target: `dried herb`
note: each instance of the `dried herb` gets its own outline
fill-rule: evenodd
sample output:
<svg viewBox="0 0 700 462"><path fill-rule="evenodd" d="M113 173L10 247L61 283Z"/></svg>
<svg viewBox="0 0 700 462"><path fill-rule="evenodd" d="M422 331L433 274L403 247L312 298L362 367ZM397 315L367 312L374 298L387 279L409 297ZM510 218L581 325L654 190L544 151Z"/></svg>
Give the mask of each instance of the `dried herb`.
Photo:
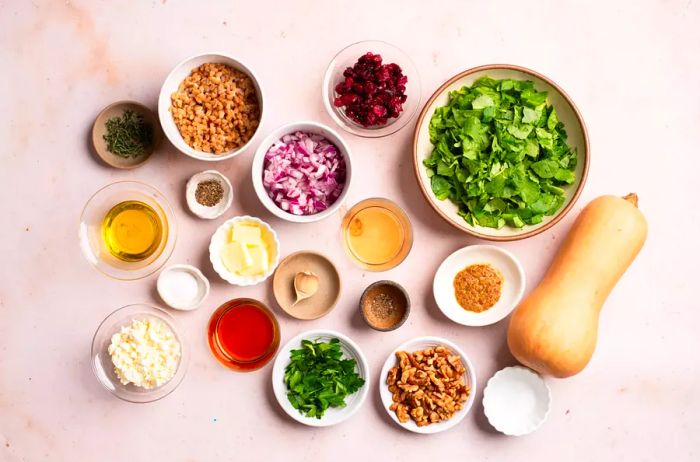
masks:
<svg viewBox="0 0 700 462"><path fill-rule="evenodd" d="M106 133L103 137L107 145L107 149L115 155L126 158L136 157L142 155L152 146L153 138L153 133L152 126L144 120L143 116L131 110L126 110L121 117L116 116L108 119L105 125Z"/></svg>
<svg viewBox="0 0 700 462"><path fill-rule="evenodd" d="M204 206L211 207L219 203L222 199L224 195L224 190L220 182L215 180L209 180L198 183L195 193L195 198L198 203Z"/></svg>

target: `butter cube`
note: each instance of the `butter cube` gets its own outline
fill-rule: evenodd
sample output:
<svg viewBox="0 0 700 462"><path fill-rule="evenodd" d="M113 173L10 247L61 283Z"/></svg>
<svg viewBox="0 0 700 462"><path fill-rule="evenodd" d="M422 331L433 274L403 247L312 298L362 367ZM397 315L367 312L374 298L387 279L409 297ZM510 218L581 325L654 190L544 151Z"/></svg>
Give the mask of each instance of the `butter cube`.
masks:
<svg viewBox="0 0 700 462"><path fill-rule="evenodd" d="M253 265L254 261L248 247L238 242L232 242L223 246L220 255L225 267L232 273L243 274L242 272Z"/></svg>
<svg viewBox="0 0 700 462"><path fill-rule="evenodd" d="M232 241L252 246L258 245L262 245L262 235L260 227L254 224L236 223L233 226L231 238Z"/></svg>
<svg viewBox="0 0 700 462"><path fill-rule="evenodd" d="M252 260L252 264L239 273L242 275L251 276L261 275L269 271L269 255L265 244L260 246L248 246L248 250Z"/></svg>

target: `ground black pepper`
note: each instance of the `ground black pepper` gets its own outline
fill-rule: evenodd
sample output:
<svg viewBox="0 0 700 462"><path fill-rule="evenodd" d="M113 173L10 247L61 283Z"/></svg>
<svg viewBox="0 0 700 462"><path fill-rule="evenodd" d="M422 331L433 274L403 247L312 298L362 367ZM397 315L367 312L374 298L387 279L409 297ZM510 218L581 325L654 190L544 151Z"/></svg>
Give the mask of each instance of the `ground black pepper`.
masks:
<svg viewBox="0 0 700 462"><path fill-rule="evenodd" d="M223 198L224 194L224 190L220 182L215 180L209 180L198 183L195 193L195 198L198 203L204 206L211 207L219 203Z"/></svg>

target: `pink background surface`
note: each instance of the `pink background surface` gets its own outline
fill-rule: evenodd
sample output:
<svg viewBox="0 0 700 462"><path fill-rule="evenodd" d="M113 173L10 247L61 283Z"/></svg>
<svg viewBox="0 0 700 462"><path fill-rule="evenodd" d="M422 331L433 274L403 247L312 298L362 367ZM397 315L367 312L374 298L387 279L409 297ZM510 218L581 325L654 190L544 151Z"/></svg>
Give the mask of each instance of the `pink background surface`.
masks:
<svg viewBox="0 0 700 462"><path fill-rule="evenodd" d="M111 7L97 2L0 1L0 115L2 224L0 284L0 461L147 460L194 461L217 460L414 460L428 456L433 460L698 460L700 456L700 377L697 286L700 214L690 199L698 188L698 147L689 143L699 124L700 5L694 0L599 2L597 7L568 2L440 2L440 9L420 1L382 2L179 2L172 0ZM443 223L421 197L412 170L410 143L414 122L394 136L372 141L342 133L354 152L356 177L347 205L372 196L387 196L405 207L414 224L415 248L403 264L383 274L363 273L343 255L339 240L340 213L312 226L284 223L264 211L253 193L249 172L253 150L233 160L210 165L186 158L166 142L147 165L129 172L104 167L88 151L87 133L99 109L119 99L137 99L155 108L159 87L170 69L185 56L218 49L243 59L257 70L268 95L263 134L284 123L308 118L333 125L321 103L321 79L329 59L346 44L370 38L384 39L404 49L420 68L424 101L443 80L466 68L493 62L515 63L543 72L567 90L581 110L590 130L592 161L588 184L573 213L551 230L523 242L504 244L525 265L529 291L537 282L580 207L599 194L637 192L651 229L647 244L608 300L602 315L598 349L587 370L572 379L547 381L554 397L549 421L530 437L508 438L493 431L484 417L480 394L487 379L498 369L515 363L505 345L506 321L481 329L451 324L434 305L430 287L434 271L443 258L456 249L476 242ZM231 372L218 365L207 350L203 328L214 307L231 298L250 295L274 305L268 284L247 288L230 287L213 273L205 250L211 233L225 218L251 213L271 222L281 237L284 255L303 248L325 252L341 269L345 286L339 306L320 321L300 322L280 314L283 342L305 329L328 327L352 336L366 352L374 375L367 403L350 421L333 428L312 430L283 415L270 390L271 366L249 375ZM136 405L120 401L101 388L89 367L89 346L96 326L112 310L138 301L162 305L154 292L155 276L136 282L117 282L101 275L82 259L77 240L77 223L83 204L101 186L120 179L144 179L164 191L177 211L179 241L170 262L200 265L213 284L206 304L193 313L174 313L185 327L193 357L186 379L172 395L154 404ZM474 362L478 378L477 404L459 427L427 438L407 432L391 423L378 401L377 374L390 349L411 337L434 334L456 341ZM393 333L377 333L364 326L355 306L364 286L384 277L402 283L412 296L413 311L406 325ZM236 194L232 210L216 221L201 221L185 211L184 184L189 175L209 167L218 168L232 180Z"/></svg>

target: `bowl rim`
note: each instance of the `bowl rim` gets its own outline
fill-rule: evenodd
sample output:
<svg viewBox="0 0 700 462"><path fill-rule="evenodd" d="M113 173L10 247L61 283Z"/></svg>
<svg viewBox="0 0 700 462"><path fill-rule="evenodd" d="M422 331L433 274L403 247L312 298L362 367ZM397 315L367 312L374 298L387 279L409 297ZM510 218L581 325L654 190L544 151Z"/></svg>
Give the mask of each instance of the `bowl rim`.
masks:
<svg viewBox="0 0 700 462"><path fill-rule="evenodd" d="M233 158L241 154L251 146L261 131L261 127L263 123L265 100L264 90L257 73L246 63L222 51L208 51L191 55L177 63L171 70L164 79L159 92L157 102L157 115L163 133L170 143L180 152L194 159L210 162L220 161ZM183 139L178 127L172 120L177 136L173 140L165 128L166 117L173 118L169 111L171 104L170 95L166 93L166 84L174 79L174 74L190 62L196 59L209 56L232 62L251 79L255 88L260 112L258 126L249 140L243 145L233 150L220 154L207 153L202 151L198 151L188 145ZM161 106L165 106L165 101L168 101L166 115L161 110ZM189 73L195 68L191 67Z"/></svg>
<svg viewBox="0 0 700 462"><path fill-rule="evenodd" d="M182 382L187 373L189 365L189 347L186 346L187 340L182 332L182 328L179 322L169 313L165 310L149 303L134 303L122 306L112 311L100 322L93 335L91 343L90 354L90 360L91 368L95 377L102 387L108 391L114 396L126 402L137 404L146 404L161 400L174 392ZM149 393L156 391L173 382L174 386L171 390L161 396L152 399L141 401L134 400L121 396L107 386L100 378L95 364L96 344L97 335L108 320L118 313L126 309L140 307L146 312L155 317L159 317L162 322L164 319L175 335L180 345L181 357L175 374L170 380L159 387L149 390ZM178 378L178 374L182 368L182 373Z"/></svg>
<svg viewBox="0 0 700 462"><path fill-rule="evenodd" d="M423 196L430 206L442 219L453 227L467 234L481 239L498 242L517 241L537 235L556 225L573 207L578 200L586 183L590 164L590 142L587 128L581 113L571 97L557 84L551 79L538 72L522 66L511 64L487 64L470 68L455 75L443 83L427 100L418 116L413 135L413 156L414 174ZM551 220L541 226L524 233L506 236L497 236L481 233L470 227L454 221L435 205L431 198L432 191L428 191L421 180L420 171L422 164L418 157L418 139L421 126L430 106L447 88L458 80L477 72L501 69L517 71L528 74L545 82L556 90L566 101L571 107L582 130L584 147L583 152L583 168L578 185L568 204L554 215Z"/></svg>
<svg viewBox="0 0 700 462"><path fill-rule="evenodd" d="M409 317L411 309L411 303L409 294L401 284L391 280L378 280L367 286L362 293L359 303L359 310L363 319L370 328L380 332L389 332L397 329L403 325ZM390 286L396 288L403 296L406 302L406 308L400 320L395 324L387 328L382 328L372 324L369 320L364 309L364 302L368 294L371 289L380 286Z"/></svg>
<svg viewBox="0 0 700 462"><path fill-rule="evenodd" d="M352 181L352 156L350 147L335 129L323 123L310 120L302 120L284 124L274 129L261 141L256 150L251 165L251 178L256 195L266 210L275 216L289 222L304 224L318 222L328 217L336 212L346 200L349 193ZM268 195L262 180L262 174L264 167L264 156L272 145L284 135L296 131L306 131L306 129L299 128L295 130L289 128L297 126L303 126L326 131L336 138L338 142L330 140L339 150L345 162L346 174L345 184L341 193L334 203L325 210L311 215L296 215L286 212L276 205Z"/></svg>
<svg viewBox="0 0 700 462"><path fill-rule="evenodd" d="M454 342L443 337L429 335L411 338L392 349L382 366L378 382L379 396L382 406L389 415L392 421L405 430L420 434L435 434L448 430L459 424L471 411L476 400L477 388L477 377L475 369L468 355ZM459 355L466 370L465 374L469 380L470 392L464 408L458 411L459 415L455 414L450 420L422 427L419 427L411 420L405 424L400 422L395 413L388 408L393 401L385 402L386 397L391 400L391 395L388 389L385 378L396 360L395 355L396 351L405 351L410 350L412 344L427 343L435 346L440 345L446 346Z"/></svg>
<svg viewBox="0 0 700 462"><path fill-rule="evenodd" d="M146 278L164 267L174 252L177 242L178 237L177 226L177 219L174 211L167 198L163 192L156 187L143 181L137 180L117 180L103 186L93 193L85 203L80 213L78 225L78 240L83 258L100 273L114 280L127 281L134 281ZM108 273L101 268L88 257L86 250L82 241L83 226L83 219L88 207L98 194L109 188L121 183L135 183L141 186L152 189L162 197L163 203L156 201L166 215L170 214L168 220L172 219L172 225L168 222L169 235L173 234L173 240L172 247L163 261L157 265L153 265L157 262L159 257L143 269L149 268L152 264L154 269L135 278L125 277L119 277ZM161 256L165 253L166 249L164 248Z"/></svg>
<svg viewBox="0 0 700 462"><path fill-rule="evenodd" d="M290 339L279 348L272 368L271 381L274 395L279 405L289 417L300 423L313 427L327 427L342 423L355 415L364 404L369 393L372 377L371 368L364 353L358 344L348 336L332 329L319 328L303 331ZM312 419L301 414L295 409L290 409L283 404L282 399L286 397L286 391L283 380L278 382L276 378L282 369L282 377L290 357L280 354L288 349L296 348L292 343L300 343L302 339L317 338L321 336L336 337L347 348L353 350L357 353L357 370L364 375L365 384L356 392L359 398L356 398L352 408L348 409L346 414L339 419L331 422L323 419Z"/></svg>
<svg viewBox="0 0 700 462"><path fill-rule="evenodd" d="M473 244L459 248L444 258L436 270L433 279L432 286L433 298L436 304L445 317L457 324L472 327L483 327L498 323L510 315L521 302L524 294L527 282L526 274L524 268L518 258L509 250L493 244ZM438 275L446 266L446 262L457 255L464 252L471 253L480 251L485 252L493 252L503 255L505 259L511 262L514 266L518 273L517 282L518 291L510 309L502 314L502 316L488 319L489 309L479 313L475 313L476 317L481 317L485 318L487 322L477 322L469 323L458 320L447 307L443 307L438 298L439 282Z"/></svg>
<svg viewBox="0 0 700 462"><path fill-rule="evenodd" d="M415 63L407 53L393 43L378 39L369 39L367 40L362 40L351 43L341 49L333 55L324 72L322 83L322 98L325 109L334 122L345 131L356 136L367 138L381 138L389 136L396 133L407 126L419 111L422 98L422 87L418 68ZM337 113L337 109L331 105L329 101L331 94L328 89L331 78L331 67L342 53L354 46L369 43L379 43L390 48L392 48L404 57L414 72L416 79L416 92L417 96L416 106L410 114L406 113L402 113L390 124L374 128L367 128L353 121L345 122L341 116ZM404 123L397 124L402 115L408 115Z"/></svg>
<svg viewBox="0 0 700 462"><path fill-rule="evenodd" d="M331 259L317 251L309 250L300 250L292 253L281 259L277 267L274 272L272 288L273 296L278 306L288 315L295 319L306 321L313 321L329 314L337 305L341 295L342 294L343 282L337 267ZM331 305L329 305L327 309L318 316L310 318L301 317L297 316L291 308L291 306L285 307L279 301L276 291L274 282L277 277L279 269L299 255L312 255L320 259L327 261L338 278L338 290Z"/></svg>

